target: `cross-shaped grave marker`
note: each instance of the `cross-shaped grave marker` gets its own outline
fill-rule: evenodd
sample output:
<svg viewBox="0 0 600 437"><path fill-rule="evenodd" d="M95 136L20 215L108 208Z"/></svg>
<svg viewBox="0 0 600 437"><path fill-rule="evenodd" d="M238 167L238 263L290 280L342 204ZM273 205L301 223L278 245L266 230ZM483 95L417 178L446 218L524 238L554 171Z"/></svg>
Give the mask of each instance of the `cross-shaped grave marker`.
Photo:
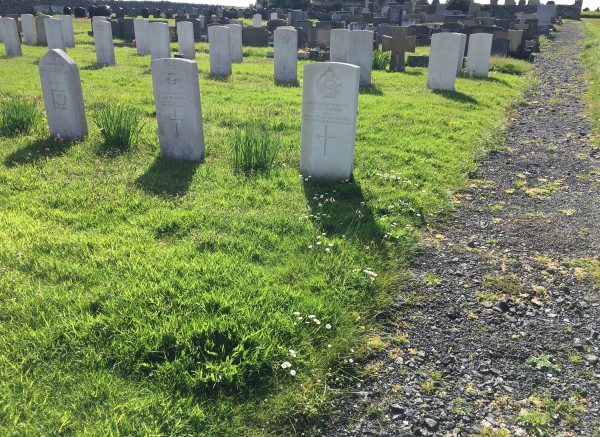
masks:
<svg viewBox="0 0 600 437"><path fill-rule="evenodd" d="M382 36L382 52L391 51L390 71L405 71L405 52L415 52L416 46L416 37L414 36L408 37L408 27L392 27L392 36Z"/></svg>
<svg viewBox="0 0 600 437"><path fill-rule="evenodd" d="M522 30L524 31L529 29L529 24L525 23L525 19L523 16L519 19L518 23L513 24L514 30Z"/></svg>

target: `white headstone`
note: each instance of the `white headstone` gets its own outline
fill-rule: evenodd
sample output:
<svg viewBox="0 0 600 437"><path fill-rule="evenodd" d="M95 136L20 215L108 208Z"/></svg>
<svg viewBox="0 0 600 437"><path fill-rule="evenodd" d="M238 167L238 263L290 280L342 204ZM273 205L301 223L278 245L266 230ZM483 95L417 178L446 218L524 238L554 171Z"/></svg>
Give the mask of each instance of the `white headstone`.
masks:
<svg viewBox="0 0 600 437"><path fill-rule="evenodd" d="M367 85L371 84L371 78L373 58L373 48L374 32L367 30L358 30L356 31L350 31L348 35L348 48L346 56L346 63L358 66L360 67L360 85Z"/></svg>
<svg viewBox="0 0 600 437"><path fill-rule="evenodd" d="M470 74L476 77L488 77L490 58L493 38L493 34L483 33L475 33L470 35L469 40L468 53L466 67L467 74Z"/></svg>
<svg viewBox="0 0 600 437"><path fill-rule="evenodd" d="M262 27L262 15L260 14L254 14L252 18L253 20L253 27L258 28Z"/></svg>
<svg viewBox="0 0 600 437"><path fill-rule="evenodd" d="M34 20L35 26L36 37L36 41L38 45L47 46L48 42L46 35L46 32L44 23L46 19L53 18L47 15L46 15L41 15L39 16L35 16Z"/></svg>
<svg viewBox="0 0 600 437"><path fill-rule="evenodd" d="M523 38L524 30L508 30L509 50L509 52L516 52L521 44L523 40Z"/></svg>
<svg viewBox="0 0 600 437"><path fill-rule="evenodd" d="M209 49L210 61L210 70L212 75L221 76L231 76L232 70L230 48L230 36L229 29L224 26L210 26L208 29Z"/></svg>
<svg viewBox="0 0 600 437"><path fill-rule="evenodd" d="M270 16L271 20L277 20L278 18L278 13L276 12L272 12Z"/></svg>
<svg viewBox="0 0 600 437"><path fill-rule="evenodd" d="M294 27L279 27L274 30L274 78L276 82L293 83L297 81L297 53L298 33Z"/></svg>
<svg viewBox="0 0 600 437"><path fill-rule="evenodd" d="M148 27L149 20L145 19L134 18L134 30L136 42L137 55L146 55L150 54L149 44L149 40Z"/></svg>
<svg viewBox="0 0 600 437"><path fill-rule="evenodd" d="M242 26L237 24L229 24L224 26L229 29L230 47L230 51L232 59L232 62L241 63L243 60L243 53L242 30Z"/></svg>
<svg viewBox="0 0 600 437"><path fill-rule="evenodd" d="M552 24L552 19L555 8L553 7L556 5L547 5L543 5L537 6L537 11L538 25L548 25Z"/></svg>
<svg viewBox="0 0 600 437"><path fill-rule="evenodd" d="M430 55L427 79L427 87L436 90L454 90L457 68L457 64L462 44L461 34L443 32L432 35Z"/></svg>
<svg viewBox="0 0 600 437"><path fill-rule="evenodd" d="M74 48L75 46L74 34L73 30L72 17L71 15L60 15L59 18L61 22L62 26L63 35L65 42L66 47L70 48Z"/></svg>
<svg viewBox="0 0 600 437"><path fill-rule="evenodd" d="M148 26L149 41L151 60L170 58L171 54L169 28L167 23L154 23L150 22Z"/></svg>
<svg viewBox="0 0 600 437"><path fill-rule="evenodd" d="M54 49L58 49L62 50L66 52L66 47L63 33L62 28L62 22L58 19L50 18L45 20L44 19L44 23L49 50Z"/></svg>
<svg viewBox="0 0 600 437"><path fill-rule="evenodd" d="M457 70L456 74L459 75L463 67L464 61L465 51L467 40L467 35L461 33L461 39L460 48L457 60Z"/></svg>
<svg viewBox="0 0 600 437"><path fill-rule="evenodd" d="M83 138L88 133L78 65L64 51L57 49L51 49L41 58L38 65L50 133L53 137L59 135L65 139Z"/></svg>
<svg viewBox="0 0 600 437"><path fill-rule="evenodd" d="M204 158L204 143L200 96L198 67L196 62L183 59L169 59L152 60L151 69L161 154L163 158L200 161Z"/></svg>
<svg viewBox="0 0 600 437"><path fill-rule="evenodd" d="M340 62L345 63L348 49L348 44L350 31L346 29L332 29L330 35L330 62Z"/></svg>
<svg viewBox="0 0 600 437"><path fill-rule="evenodd" d="M0 20L0 36L5 48L6 57L18 57L22 56L22 52L19 34L15 18L3 17Z"/></svg>
<svg viewBox="0 0 600 437"><path fill-rule="evenodd" d="M192 22L184 21L178 21L177 24L177 35L178 39L179 53L186 59L194 60L195 56L195 50L194 31Z"/></svg>
<svg viewBox="0 0 600 437"><path fill-rule="evenodd" d="M96 21L110 21L108 17L102 16L93 16L92 19L92 23Z"/></svg>
<svg viewBox="0 0 600 437"><path fill-rule="evenodd" d="M22 26L23 34L23 43L30 45L35 45L37 41L36 40L35 28L34 19L33 15L29 14L22 14L21 17Z"/></svg>
<svg viewBox="0 0 600 437"><path fill-rule="evenodd" d="M340 181L350 179L353 170L360 73L360 68L352 65L331 62L309 64L304 66L303 85L300 171L304 177Z"/></svg>
<svg viewBox="0 0 600 437"><path fill-rule="evenodd" d="M115 57L112 33L112 26L110 22L99 20L92 23L97 63L103 65L115 65Z"/></svg>

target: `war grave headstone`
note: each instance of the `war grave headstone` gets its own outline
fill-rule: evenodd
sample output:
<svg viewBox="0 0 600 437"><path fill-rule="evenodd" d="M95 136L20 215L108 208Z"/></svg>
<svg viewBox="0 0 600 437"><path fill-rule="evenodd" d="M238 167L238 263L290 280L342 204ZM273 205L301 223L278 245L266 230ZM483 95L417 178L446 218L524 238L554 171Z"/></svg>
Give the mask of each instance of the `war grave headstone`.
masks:
<svg viewBox="0 0 600 437"><path fill-rule="evenodd" d="M11 18L15 19L16 24L18 33L22 33L22 25L19 14L7 14L3 17Z"/></svg>
<svg viewBox="0 0 600 437"><path fill-rule="evenodd" d="M461 42L458 59L457 62L457 76L461 71L463 67L465 51L467 43L467 35L462 33L461 34Z"/></svg>
<svg viewBox="0 0 600 437"><path fill-rule="evenodd" d="M38 45L47 46L48 44L44 22L48 19L50 19L53 17L46 15L39 15L34 18L36 38L36 42Z"/></svg>
<svg viewBox="0 0 600 437"><path fill-rule="evenodd" d="M160 154L162 158L195 161L201 161L204 156L204 140L200 96L198 67L196 62L184 59L158 59L151 62L152 79L160 147Z"/></svg>
<svg viewBox="0 0 600 437"><path fill-rule="evenodd" d="M274 33L274 79L276 82L289 83L295 83L297 80L297 45L298 33L294 27L278 27Z"/></svg>
<svg viewBox="0 0 600 437"><path fill-rule="evenodd" d="M152 22L148 24L148 29L150 52L151 60L166 58L170 58L171 53L170 46L169 24L163 23Z"/></svg>
<svg viewBox="0 0 600 437"><path fill-rule="evenodd" d="M35 45L37 41L36 40L34 19L33 15L29 14L22 14L21 19L23 30L23 43L30 45Z"/></svg>
<svg viewBox="0 0 600 437"><path fill-rule="evenodd" d="M108 17L104 16L93 16L92 19L92 23L96 21L110 21L110 19Z"/></svg>
<svg viewBox="0 0 600 437"><path fill-rule="evenodd" d="M427 82L427 87L431 89L453 91L455 85L457 65L457 59L459 58L462 41L461 34L444 32L433 35L428 69Z"/></svg>
<svg viewBox="0 0 600 437"><path fill-rule="evenodd" d="M347 37L348 39L348 49L346 53L346 63L358 66L360 67L360 85L371 85L374 34L373 31L365 30L358 30L356 31L350 31Z"/></svg>
<svg viewBox="0 0 600 437"><path fill-rule="evenodd" d="M390 67L390 71L404 71L405 67L405 52L415 52L416 48L416 37L413 36L409 37L408 34L409 30L408 27L392 27L392 37L384 36L382 38L382 52L391 51Z"/></svg>
<svg viewBox="0 0 600 437"><path fill-rule="evenodd" d="M305 177L335 181L342 181L351 178L354 160L360 67L339 63L325 62L304 65L302 109L301 146L300 173Z"/></svg>
<svg viewBox="0 0 600 437"><path fill-rule="evenodd" d="M177 37L178 39L179 53L186 59L194 60L195 56L195 51L194 30L192 22L183 21L179 21L177 24Z"/></svg>
<svg viewBox="0 0 600 437"><path fill-rule="evenodd" d="M79 72L79 68L73 59L60 49L51 49L40 59L38 66L50 134L55 137L59 136L65 139L76 139L83 138L88 132Z"/></svg>
<svg viewBox="0 0 600 437"><path fill-rule="evenodd" d="M524 30L508 30L508 34L509 46L508 48L509 52L517 52L522 46L524 42L524 38L525 32Z"/></svg>
<svg viewBox="0 0 600 437"><path fill-rule="evenodd" d="M224 26L209 26L208 31L210 66L211 74L217 76L229 76L232 72L232 63L230 49L230 36L229 29Z"/></svg>
<svg viewBox="0 0 600 437"><path fill-rule="evenodd" d="M0 17L0 36L5 48L6 57L22 57L22 52L20 38L17 28L16 21L14 18L6 17Z"/></svg>
<svg viewBox="0 0 600 437"><path fill-rule="evenodd" d="M66 47L63 33L62 28L62 22L58 19L51 18L44 20L44 24L47 38L48 49L60 49L66 52Z"/></svg>
<svg viewBox="0 0 600 437"><path fill-rule="evenodd" d="M486 33L475 33L470 35L466 67L467 73L477 77L487 77L488 75L493 35Z"/></svg>
<svg viewBox="0 0 600 437"><path fill-rule="evenodd" d="M149 38L148 27L149 21L143 18L139 19L137 17L134 21L134 28L136 43L137 55L147 55L150 53L149 42Z"/></svg>
<svg viewBox="0 0 600 437"><path fill-rule="evenodd" d="M224 26L229 29L230 37L230 51L232 59L232 62L240 63L243 62L243 27L238 24L229 24Z"/></svg>
<svg viewBox="0 0 600 437"><path fill-rule="evenodd" d="M62 25L62 29L65 45L68 48L74 48L75 44L72 19L72 15L60 15L59 18Z"/></svg>
<svg viewBox="0 0 600 437"><path fill-rule="evenodd" d="M348 36L350 31L346 29L332 29L330 35L330 58L329 58L331 62L341 62L345 64L348 47Z"/></svg>
<svg viewBox="0 0 600 437"><path fill-rule="evenodd" d="M253 20L253 27L257 28L261 28L262 26L262 15L258 14L254 14L252 18Z"/></svg>
<svg viewBox="0 0 600 437"><path fill-rule="evenodd" d="M112 28L111 23L104 21L97 21L92 23L94 40L96 55L96 63L103 65L116 65L113 41Z"/></svg>

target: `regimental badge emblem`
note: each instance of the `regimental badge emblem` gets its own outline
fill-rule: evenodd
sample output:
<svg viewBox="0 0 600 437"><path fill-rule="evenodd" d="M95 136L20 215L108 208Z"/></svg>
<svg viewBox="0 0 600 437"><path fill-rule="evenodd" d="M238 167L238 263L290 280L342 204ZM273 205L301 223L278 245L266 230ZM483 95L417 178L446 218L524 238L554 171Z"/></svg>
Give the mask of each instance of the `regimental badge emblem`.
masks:
<svg viewBox="0 0 600 437"><path fill-rule="evenodd" d="M333 71L330 66L317 80L316 84L320 93L323 98L333 98L337 96L339 92L339 89L342 84L338 78Z"/></svg>
<svg viewBox="0 0 600 437"><path fill-rule="evenodd" d="M53 101L53 105L55 109L60 110L66 110L67 108L67 99L66 92L63 90L51 90L52 97Z"/></svg>
<svg viewBox="0 0 600 437"><path fill-rule="evenodd" d="M288 32L284 32L281 36L280 39L281 43L285 45L287 45L288 44L290 40L290 36Z"/></svg>

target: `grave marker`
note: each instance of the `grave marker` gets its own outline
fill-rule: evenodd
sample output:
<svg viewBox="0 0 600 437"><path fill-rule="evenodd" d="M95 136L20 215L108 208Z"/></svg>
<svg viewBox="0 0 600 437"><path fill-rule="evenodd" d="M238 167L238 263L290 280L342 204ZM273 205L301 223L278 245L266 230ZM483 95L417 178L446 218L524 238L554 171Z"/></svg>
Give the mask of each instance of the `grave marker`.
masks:
<svg viewBox="0 0 600 437"><path fill-rule="evenodd" d="M367 85L371 84L373 51L374 32L367 30L358 30L356 31L350 31L348 37L348 48L346 58L346 63L358 66L360 67L360 85Z"/></svg>
<svg viewBox="0 0 600 437"><path fill-rule="evenodd" d="M461 38L461 34L453 33L443 32L432 35L432 39L427 80L427 87L436 90L454 90L456 76L457 60L460 54L460 50L462 43Z"/></svg>
<svg viewBox="0 0 600 437"><path fill-rule="evenodd" d="M48 42L46 35L46 32L44 23L46 19L53 18L47 15L41 15L39 16L35 16L34 21L35 25L36 41L38 45L47 46Z"/></svg>
<svg viewBox="0 0 600 437"><path fill-rule="evenodd" d="M382 52L391 51L390 67L390 71L405 71L405 52L415 52L416 48L416 37L414 36L408 37L408 27L392 27L391 30L392 36L382 36Z"/></svg>
<svg viewBox="0 0 600 437"><path fill-rule="evenodd" d="M194 26L192 22L183 21L179 21L177 24L177 33L179 49L179 53L186 59L194 60L195 56Z"/></svg>
<svg viewBox="0 0 600 437"><path fill-rule="evenodd" d="M467 73L477 77L488 77L490 59L493 36L492 34L484 33L475 33L470 35L469 40L468 52L466 68Z"/></svg>
<svg viewBox="0 0 600 437"><path fill-rule="evenodd" d="M330 62L337 62L346 63L346 59L348 48L348 40L350 31L346 29L332 29L330 35Z"/></svg>
<svg viewBox="0 0 600 437"><path fill-rule="evenodd" d="M463 67L464 61L465 51L467 40L467 35L460 32L461 38L459 53L457 61L457 70L456 74L459 75Z"/></svg>
<svg viewBox="0 0 600 437"><path fill-rule="evenodd" d="M92 23L97 63L103 65L115 65L115 57L112 33L112 27L110 22L98 20Z"/></svg>
<svg viewBox="0 0 600 437"><path fill-rule="evenodd" d="M257 28L261 28L262 26L262 15L260 14L254 14L252 18L253 20L253 27Z"/></svg>
<svg viewBox="0 0 600 437"><path fill-rule="evenodd" d="M37 41L36 40L35 28L34 19L33 15L29 14L22 14L21 19L23 31L23 43L30 45L35 45Z"/></svg>
<svg viewBox="0 0 600 437"><path fill-rule="evenodd" d="M44 21L45 30L47 39L48 49L58 49L62 50L66 52L66 48L65 41L63 33L61 20L52 18L49 18Z"/></svg>
<svg viewBox="0 0 600 437"><path fill-rule="evenodd" d="M165 23L149 23L148 26L149 43L151 60L170 58L171 53L170 46L169 26Z"/></svg>
<svg viewBox="0 0 600 437"><path fill-rule="evenodd" d="M297 48L298 32L292 27L278 27L274 32L274 79L276 82L293 83L297 81Z"/></svg>
<svg viewBox="0 0 600 437"><path fill-rule="evenodd" d="M60 15L59 18L61 22L65 46L68 48L74 48L75 46L74 34L73 30L72 17L71 15Z"/></svg>
<svg viewBox="0 0 600 437"><path fill-rule="evenodd" d="M243 60L243 33L242 26L238 24L229 24L224 26L229 29L230 51L232 59L232 62L241 63Z"/></svg>
<svg viewBox="0 0 600 437"><path fill-rule="evenodd" d="M136 42L137 55L146 55L150 54L149 41L148 27L149 21L146 19L141 18L141 19L136 18L134 21L134 30Z"/></svg>
<svg viewBox="0 0 600 437"><path fill-rule="evenodd" d="M0 20L0 38L4 45L5 49L6 57L22 57L22 52L19 34L15 18L3 17Z"/></svg>
<svg viewBox="0 0 600 437"><path fill-rule="evenodd" d="M230 38L229 29L224 26L210 26L208 30L210 65L211 74L218 76L229 76L232 72L230 48Z"/></svg>

